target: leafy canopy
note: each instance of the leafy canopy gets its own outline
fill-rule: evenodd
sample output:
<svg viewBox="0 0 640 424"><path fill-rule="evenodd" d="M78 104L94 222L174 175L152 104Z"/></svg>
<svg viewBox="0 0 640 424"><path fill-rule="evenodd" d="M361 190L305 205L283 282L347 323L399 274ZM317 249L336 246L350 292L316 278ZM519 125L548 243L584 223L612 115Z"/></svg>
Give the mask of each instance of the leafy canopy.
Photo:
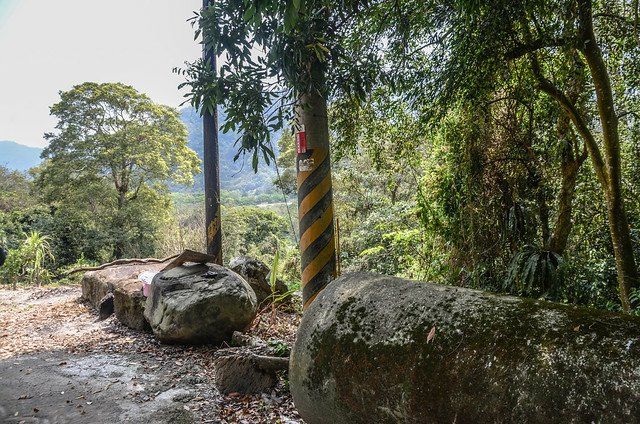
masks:
<svg viewBox="0 0 640 424"><path fill-rule="evenodd" d="M51 112L58 120L56 132L45 135L51 144L42 153L46 160L35 184L42 190L45 200L54 206L54 228L58 236L54 241L55 246L66 245L65 262L72 262L80 252L93 252L88 259L152 253L156 233L161 221L165 218L170 204L166 193L169 181L190 185L199 167L197 154L187 147L187 132L175 109L153 103L146 95L139 93L132 87L119 83L100 84L88 82L75 86L72 90L60 93L61 100L51 107Z"/></svg>
<svg viewBox="0 0 640 424"><path fill-rule="evenodd" d="M175 109L153 103L147 96L136 91L133 87L119 83L100 83L86 82L60 94L62 100L51 107L51 114L57 118L56 132L44 135L50 144L43 152L42 157L48 160L42 175L61 188L69 184L84 184L87 180L106 179L112 183L122 198L122 204L137 197L139 190L145 185L158 184L163 185L169 180L183 184L190 184L199 167L197 155L187 147L187 133Z"/></svg>
<svg viewBox="0 0 640 424"><path fill-rule="evenodd" d="M329 1L325 0L294 0L285 2L273 0L230 0L218 1L197 13L191 21L197 27L196 38L202 35L204 44L220 57L222 64L218 74L203 60L195 61L179 72L185 75L188 80L179 87L188 87L191 91L185 96L197 110L212 112L218 104L224 105L227 118L221 128L224 132L233 131L240 133L237 158L246 152L253 155L253 169L257 169L260 152L268 164L274 157L269 134L278 131L293 120L293 106L303 93L317 92L327 98L338 92L361 94L379 75L374 70L379 59L377 53L363 44L355 61L352 51L348 53L343 42L347 34L354 30L361 2L354 0Z"/></svg>

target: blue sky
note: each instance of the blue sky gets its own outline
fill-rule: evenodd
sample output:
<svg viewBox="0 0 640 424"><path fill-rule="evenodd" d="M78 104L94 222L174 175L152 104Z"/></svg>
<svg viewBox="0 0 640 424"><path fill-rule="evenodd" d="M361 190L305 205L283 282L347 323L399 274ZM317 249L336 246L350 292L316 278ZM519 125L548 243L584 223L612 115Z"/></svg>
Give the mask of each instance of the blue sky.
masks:
<svg viewBox="0 0 640 424"><path fill-rule="evenodd" d="M147 94L156 102L176 106L181 103L183 94L176 89L182 78L172 73L172 68L200 56L201 47L193 40L193 30L186 21L201 4L201 0L0 0L0 140L12 140L22 144L40 147L45 145L43 134L52 130L56 122L49 115L49 107L57 101L59 90L68 90L74 85L87 81L106 82L124 82Z"/></svg>

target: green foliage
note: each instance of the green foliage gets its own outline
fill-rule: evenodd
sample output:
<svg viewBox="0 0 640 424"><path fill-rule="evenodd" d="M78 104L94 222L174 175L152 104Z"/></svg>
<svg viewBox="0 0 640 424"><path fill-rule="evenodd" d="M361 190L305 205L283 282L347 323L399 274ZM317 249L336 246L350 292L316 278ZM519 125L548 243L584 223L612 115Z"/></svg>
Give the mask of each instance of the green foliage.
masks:
<svg viewBox="0 0 640 424"><path fill-rule="evenodd" d="M288 345L284 342L280 340L268 340L267 345L271 350L274 356L283 357L287 357L290 353L290 349Z"/></svg>
<svg viewBox="0 0 640 424"><path fill-rule="evenodd" d="M5 282L11 283L14 289L18 283L30 284L40 286L51 281L51 275L49 271L46 267L46 263L55 261L50 244L49 245L50 237L42 235L35 231L31 231L28 235L26 235L20 246L16 249L9 250L6 262L0 269L0 275Z"/></svg>
<svg viewBox="0 0 640 424"><path fill-rule="evenodd" d="M563 260L561 256L554 252L542 250L535 246L527 245L520 251L514 255L507 268L507 273L503 288L507 291L530 297L543 297L552 300L561 300L562 291L563 267Z"/></svg>
<svg viewBox="0 0 640 424"><path fill-rule="evenodd" d="M238 149L234 145L238 135L232 132L225 133L219 132L218 136L220 185L223 191L223 195L227 192L237 193L237 197L245 197L245 204L250 204L255 196L263 199L280 195L270 183L276 174L274 166L260 166L256 173L245 160L233 161ZM203 121L199 113L191 107L187 107L180 110L180 118L185 124L188 131L188 147L195 151L202 161L204 154L203 131ZM204 191L204 177L202 173L195 177L195 182L193 186L172 186L172 190L191 191L195 193ZM217 119L221 123L226 121L226 116L221 110ZM223 203L228 204L228 196ZM254 203L266 202L262 200Z"/></svg>
<svg viewBox="0 0 640 424"><path fill-rule="evenodd" d="M17 248L8 250L6 259L4 265L0 269L0 282L7 284L11 284L14 289L15 289L18 283L24 276L24 271L22 265L23 261L21 253Z"/></svg>
<svg viewBox="0 0 640 424"><path fill-rule="evenodd" d="M245 206L247 207L222 207L223 251L227 258L244 255L256 258L266 263L271 263L279 248L285 251L289 234L287 221L273 212L259 207Z"/></svg>
<svg viewBox="0 0 640 424"><path fill-rule="evenodd" d="M262 158L267 164L275 158L270 134L281 129L293 120L293 105L301 94L318 92L325 96L338 91L364 95L363 86L369 85L380 75L370 69L369 63L378 63L378 56L365 48L359 50L358 61L350 60L343 41L346 32L357 17L359 2L352 0L260 1L231 0L222 2L215 2L195 15L192 22L196 28L196 38L202 35L204 45L214 50L210 53L228 57L220 68L219 75L203 60L196 61L183 70L176 70L188 79L179 88L189 87L188 100L195 109L212 112L217 105L225 105L226 121L220 128L225 132L234 131L239 133L237 157L244 154L251 154L254 171ZM309 72L312 63L317 72Z"/></svg>
<svg viewBox="0 0 640 424"><path fill-rule="evenodd" d="M282 278L289 287L300 287L300 264L298 250L291 233L290 225L281 212L277 213L263 206L240 206L222 205L223 256L226 263L236 256L248 255L270 265L278 253L278 265L273 274ZM204 199L195 196L175 205L173 215L163 226L161 231L162 235L158 241L157 256L168 256L186 249L205 251L204 236ZM176 197L184 199L183 194Z"/></svg>
<svg viewBox="0 0 640 424"><path fill-rule="evenodd" d="M198 156L187 147L186 130L175 109L155 104L147 97L129 86L118 83L83 83L60 95L62 100L51 107L51 112L58 120L56 131L46 136L50 143L43 153L46 160L41 170L37 172L36 184L42 192L45 200L53 206L51 233L54 237L53 243L62 253L60 257L63 264L73 263L82 253L90 260L107 260L115 257L151 255L155 252L159 229L168 218L170 203L167 193L169 181L180 184L190 184L198 170Z"/></svg>
<svg viewBox="0 0 640 424"><path fill-rule="evenodd" d="M0 211L0 236L4 241L5 248L13 249L17 249L22 243L24 239L24 234L34 230L44 234L51 224L51 209L45 205L40 204L22 209L14 209L5 213Z"/></svg>
<svg viewBox="0 0 640 424"><path fill-rule="evenodd" d="M83 276L83 273L74 273L70 275L64 275L67 272L75 268L92 267L99 265L99 263L95 261L86 260L85 255L81 253L79 258L75 262L65 266L58 267L56 271L61 275L65 276L61 278L60 277L56 278L56 282L62 285L66 285L79 284Z"/></svg>
<svg viewBox="0 0 640 424"><path fill-rule="evenodd" d="M637 118L639 71L636 4L626 2L525 1L437 1L361 2L292 1L284 2L223 1L195 16L196 34L227 59L218 75L199 61L185 71L191 104L206 110L223 103L230 113L222 129L240 131L239 152L272 159L268 132L290 124L293 104L305 93L318 92L330 101L336 216L340 219L341 259L345 271L362 269L584 304L613 309L618 276L623 306L633 269L616 269L616 263L634 264L633 255L613 256L624 245L640 252L637 226L640 221ZM284 133L278 163L283 170L276 184L288 194L295 192L293 141ZM618 234L629 236L626 245Z"/></svg>
<svg viewBox="0 0 640 424"><path fill-rule="evenodd" d="M36 201L32 192L31 183L25 174L18 171L12 171L0 164L0 212L6 212L17 209L21 209L35 205Z"/></svg>
<svg viewBox="0 0 640 424"><path fill-rule="evenodd" d="M276 162L278 166L279 172L277 178L272 183L288 198L297 192L296 171L295 165L296 151L296 143L293 134L284 130L278 142L279 155Z"/></svg>

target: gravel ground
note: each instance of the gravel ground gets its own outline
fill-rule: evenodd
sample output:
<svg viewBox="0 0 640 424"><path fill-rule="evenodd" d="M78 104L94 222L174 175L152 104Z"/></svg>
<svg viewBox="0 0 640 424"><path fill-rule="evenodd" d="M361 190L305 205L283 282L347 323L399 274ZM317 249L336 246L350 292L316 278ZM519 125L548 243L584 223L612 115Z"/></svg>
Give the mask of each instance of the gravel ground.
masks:
<svg viewBox="0 0 640 424"><path fill-rule="evenodd" d="M80 300L80 288L75 286L49 289L0 290L0 422L13 423L157 423L302 423L294 407L283 375L272 392L249 396L235 393L223 396L215 389L212 360L231 351L252 349L258 353L266 348L228 348L172 346L161 345L149 334L136 332L123 326L114 317L98 322L96 313ZM292 345L299 320L298 314L280 311L266 310L259 315L249 333L282 349Z"/></svg>

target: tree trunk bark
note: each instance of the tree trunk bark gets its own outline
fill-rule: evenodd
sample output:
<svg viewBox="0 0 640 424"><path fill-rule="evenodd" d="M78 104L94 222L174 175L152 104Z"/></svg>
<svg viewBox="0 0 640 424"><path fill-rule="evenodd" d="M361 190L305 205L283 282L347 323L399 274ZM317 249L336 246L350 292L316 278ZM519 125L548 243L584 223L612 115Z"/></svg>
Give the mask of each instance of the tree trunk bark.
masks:
<svg viewBox="0 0 640 424"><path fill-rule="evenodd" d="M548 242L548 249L561 255L564 253L573 224L572 219L572 212L573 200L575 196L575 190L577 182L578 172L582 163L579 157L576 159L572 157L570 160L563 161L561 165L561 187L558 196L558 211L554 225L553 232Z"/></svg>
<svg viewBox="0 0 640 424"><path fill-rule="evenodd" d="M547 245L551 237L550 233L549 218L549 207L547 203L547 198L546 194L545 185L541 181L536 188L536 194L542 230L542 236L543 246Z"/></svg>
<svg viewBox="0 0 640 424"><path fill-rule="evenodd" d="M332 189L327 106L326 98L316 88L310 92L301 94L296 105L296 119L298 127L297 140L297 173L300 243L302 278L303 305L306 308L326 285L336 277L336 264ZM314 61L309 65L311 77L316 87L323 87L325 83L321 62Z"/></svg>
<svg viewBox="0 0 640 424"><path fill-rule="evenodd" d="M578 0L578 9L580 24L581 45L579 47L589 67L596 93L597 103L602 128L607 178L604 189L606 194L608 218L615 258L618 281L622 306L625 311L630 310L629 291L638 286L638 273L633 252L630 232L623 197L621 179L621 165L620 144L618 126L619 121L616 113L612 90L607 68L594 32L592 18L592 0Z"/></svg>
<svg viewBox="0 0 640 424"><path fill-rule="evenodd" d="M126 201L126 191L121 187L117 187L118 191L118 198L116 215L114 221L114 227L117 233L115 236L114 247L114 255L115 259L120 259L123 257L125 248L124 246L124 242L121 230L124 228L124 223L121 215L125 205Z"/></svg>

